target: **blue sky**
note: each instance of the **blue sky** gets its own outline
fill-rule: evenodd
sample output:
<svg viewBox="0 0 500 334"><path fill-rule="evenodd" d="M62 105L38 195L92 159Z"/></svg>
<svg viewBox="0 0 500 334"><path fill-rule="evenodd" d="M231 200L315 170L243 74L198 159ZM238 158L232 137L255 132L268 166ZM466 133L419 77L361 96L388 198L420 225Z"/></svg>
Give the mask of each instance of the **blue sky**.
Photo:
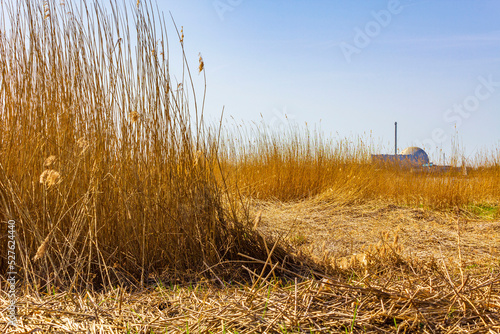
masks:
<svg viewBox="0 0 500 334"><path fill-rule="evenodd" d="M208 87L207 93L206 116L216 119L225 105L225 115L247 122L264 120L272 126L280 127L283 114L296 123L320 124L325 133L341 137L370 134L392 152L394 121L398 121L400 149L412 145L424 146L434 160L438 161L440 148L449 155L452 137L457 138L465 154L470 156L479 150L498 148L500 137L500 38L500 1L444 0L435 1L415 0L368 1L228 0L214 1L184 0L159 2L160 11L171 12L178 26L184 26L186 52L194 68L200 51L205 61Z"/></svg>

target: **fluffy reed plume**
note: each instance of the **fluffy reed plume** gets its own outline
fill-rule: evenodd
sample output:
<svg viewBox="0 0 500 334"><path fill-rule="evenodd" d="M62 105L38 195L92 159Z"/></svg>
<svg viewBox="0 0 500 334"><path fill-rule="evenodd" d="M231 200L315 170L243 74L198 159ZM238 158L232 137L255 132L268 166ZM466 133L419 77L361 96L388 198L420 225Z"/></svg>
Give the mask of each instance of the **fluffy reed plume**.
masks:
<svg viewBox="0 0 500 334"><path fill-rule="evenodd" d="M33 261L35 262L44 257L48 248L49 240L51 233L49 233L37 250L37 251L34 257L33 256Z"/></svg>
<svg viewBox="0 0 500 334"><path fill-rule="evenodd" d="M80 150L80 155L84 154L88 149L89 148L89 144L87 140L86 141L84 137L80 137L77 142L77 146L79 147L81 151Z"/></svg>
<svg viewBox="0 0 500 334"><path fill-rule="evenodd" d="M47 188L50 188L55 185L60 183L61 182L61 178L60 174L56 171L51 169L46 169L40 176L40 183L44 184Z"/></svg>
<svg viewBox="0 0 500 334"><path fill-rule="evenodd" d="M44 15L44 19L46 19L50 18L50 12L49 3L48 1L44 1L43 3Z"/></svg>
<svg viewBox="0 0 500 334"><path fill-rule="evenodd" d="M188 61L192 56L185 56L179 70L168 61L166 23L156 24L161 16L148 11L155 6L142 2L126 16L114 0L110 17L97 2L65 3L64 8L52 0L42 6L35 1L0 1L2 13L10 18L9 24L0 21L0 106L0 222L18 218L19 264L23 266L22 284L35 293L20 295L30 322L23 323L23 331L53 331L55 323L66 332L105 332L113 328L117 331L150 332L178 331L201 332L294 332L316 327L318 332L369 332L384 332L499 331L498 267L492 267L482 276L458 279L447 269L400 258L400 243L386 235L381 243L346 258L349 273L338 271L325 259L314 263L299 249L289 249L276 239L271 243L259 233L271 226L270 212L264 212L267 226L261 226L262 212L248 226L239 219L248 215L247 199L271 200L281 205L310 203L314 208L307 220L313 225L320 211L357 211L356 204L376 201L444 209L457 206L457 215L475 205L476 210L489 210L494 218L500 197L500 151L468 168L468 175L422 175L392 168L377 170L368 162L372 147L363 140L327 140L321 133L292 127L279 133L267 129L231 134L209 128L202 122L204 96L196 96L193 81L171 82L172 77L191 78ZM216 291L171 289L162 284L201 282L217 285ZM128 311L122 313L123 290L115 287L132 287L149 295L129 294ZM40 162L46 161L48 152L57 152L57 159L47 164L40 176ZM48 296L39 291L51 291L55 284L70 291ZM298 233L295 244L304 246L314 239ZM227 281L254 280L250 289ZM178 50L183 54L184 33L180 30ZM363 275L357 274L377 265L382 269ZM0 257L0 268L8 268L8 257ZM0 253L7 254L7 242L0 242ZM185 310L192 310L196 317L184 317ZM71 320L60 323L61 311ZM338 276L317 282L331 272ZM154 306L170 298L164 307ZM499 250L491 243L490 254ZM323 227L337 228L328 221ZM34 185L38 177L44 187ZM144 120L144 126L130 126ZM75 294L85 290L86 298ZM155 283L154 290L143 287ZM57 191L44 191L57 185Z"/></svg>
<svg viewBox="0 0 500 334"><path fill-rule="evenodd" d="M227 166L229 179L233 181L245 195L263 200L295 201L316 197L319 204L326 202L339 205L351 205L374 201L384 200L401 205L417 206L431 209L446 210L456 207L467 210L478 203L496 206L500 198L500 151L494 151L487 155L480 155L473 159L468 159L468 174L464 175L458 170L447 173L436 173L399 168L393 165L380 168L371 163L371 153L382 150L372 144L373 139L360 137L356 138L335 139L326 137L320 132L291 124L277 129L265 124L260 124L240 131L241 126L233 126L226 129L223 152ZM462 161L458 156L453 160Z"/></svg>
<svg viewBox="0 0 500 334"><path fill-rule="evenodd" d="M48 168L52 166L56 159L56 156L52 155L48 157L44 162L44 167Z"/></svg>
<svg viewBox="0 0 500 334"><path fill-rule="evenodd" d="M240 259L239 252L265 260L268 256L261 237L239 222L240 204L226 186L219 183L218 156L219 146L218 133L203 123L203 96L196 95L197 84L192 83L187 51L183 50L184 33L180 31L180 45L168 44L166 29L178 29L153 11L154 5L141 1L129 14L115 0L111 0L112 12L108 14L93 0L83 0L82 7L67 0L62 7L57 0L48 0L39 6L36 1L26 1L1 2L2 18L7 16L11 25L0 23L0 72L2 84L0 122L0 195L8 205L0 205L0 221L22 216L24 222L18 232L27 248L24 257L26 283L51 284L53 272L57 271L61 286L77 281L85 287L87 283L102 287L118 284L145 284L152 272L181 277L206 271L206 265L227 275L233 275L218 263ZM55 242L49 266L30 266L33 259L39 260L47 250L49 239ZM167 56L177 48L185 64L177 68L170 63ZM50 225L53 235L34 250L39 241L37 231L45 231ZM120 268L109 271L108 263L120 263ZM130 126L145 119L149 120L142 127ZM7 254L6 243L0 243L0 250ZM8 265L6 258L0 258L0 266ZM182 77L182 82L171 82L172 77ZM38 180L44 187L34 187L33 180ZM42 171L34 161L44 162ZM47 152L58 152L47 159ZM43 191L57 187L57 191Z"/></svg>

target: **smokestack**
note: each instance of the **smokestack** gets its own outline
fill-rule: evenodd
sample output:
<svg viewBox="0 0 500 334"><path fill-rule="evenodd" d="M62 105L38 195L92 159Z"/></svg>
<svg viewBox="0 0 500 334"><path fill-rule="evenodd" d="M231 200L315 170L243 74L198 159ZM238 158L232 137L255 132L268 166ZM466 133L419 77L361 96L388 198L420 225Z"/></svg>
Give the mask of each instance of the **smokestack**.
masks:
<svg viewBox="0 0 500 334"><path fill-rule="evenodd" d="M397 122L395 122L395 155L398 155L397 146Z"/></svg>

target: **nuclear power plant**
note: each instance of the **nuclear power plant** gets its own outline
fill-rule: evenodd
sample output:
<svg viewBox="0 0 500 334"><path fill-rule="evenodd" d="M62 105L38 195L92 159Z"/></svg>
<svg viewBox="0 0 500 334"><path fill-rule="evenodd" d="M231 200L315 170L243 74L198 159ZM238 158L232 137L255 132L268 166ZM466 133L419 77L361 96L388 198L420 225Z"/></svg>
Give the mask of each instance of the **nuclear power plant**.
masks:
<svg viewBox="0 0 500 334"><path fill-rule="evenodd" d="M466 175L467 173L466 166L459 167L434 165L429 159L428 155L422 148L416 147L409 147L405 149L398 155L397 136L397 122L395 122L395 151L393 155L389 154L372 154L371 159L372 163L382 166L397 166L410 169L412 171L435 172L460 172Z"/></svg>
<svg viewBox="0 0 500 334"><path fill-rule="evenodd" d="M412 167L426 167L432 165L429 160L427 153L422 149L418 147L408 147L399 154L389 155L390 154L372 155L371 157L373 163L381 163L385 164L390 163L395 163L399 164L403 166Z"/></svg>

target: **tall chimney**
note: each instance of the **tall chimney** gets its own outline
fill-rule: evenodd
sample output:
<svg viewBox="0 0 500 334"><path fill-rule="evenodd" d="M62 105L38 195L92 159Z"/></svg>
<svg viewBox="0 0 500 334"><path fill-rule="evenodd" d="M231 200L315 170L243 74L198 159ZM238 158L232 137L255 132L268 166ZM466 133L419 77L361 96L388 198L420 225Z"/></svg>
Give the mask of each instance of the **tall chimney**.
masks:
<svg viewBox="0 0 500 334"><path fill-rule="evenodd" d="M395 122L395 155L398 155L397 146L397 122Z"/></svg>

